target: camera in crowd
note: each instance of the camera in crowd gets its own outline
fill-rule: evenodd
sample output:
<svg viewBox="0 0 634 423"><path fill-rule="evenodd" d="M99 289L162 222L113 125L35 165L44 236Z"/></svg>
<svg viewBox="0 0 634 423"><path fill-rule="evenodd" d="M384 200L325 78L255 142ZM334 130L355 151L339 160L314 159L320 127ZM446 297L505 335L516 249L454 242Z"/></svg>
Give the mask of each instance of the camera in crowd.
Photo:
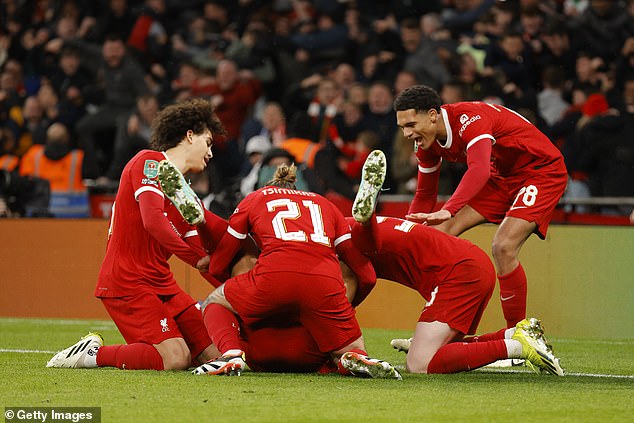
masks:
<svg viewBox="0 0 634 423"><path fill-rule="evenodd" d="M40 178L19 175L19 173L0 170L0 217L52 217L49 211L50 195L50 185L48 181Z"/></svg>

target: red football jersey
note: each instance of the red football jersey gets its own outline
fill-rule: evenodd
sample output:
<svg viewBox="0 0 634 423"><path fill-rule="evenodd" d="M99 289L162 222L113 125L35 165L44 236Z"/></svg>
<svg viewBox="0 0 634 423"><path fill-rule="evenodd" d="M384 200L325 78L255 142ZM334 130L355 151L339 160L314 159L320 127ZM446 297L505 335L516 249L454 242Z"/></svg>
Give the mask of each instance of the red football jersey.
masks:
<svg viewBox="0 0 634 423"><path fill-rule="evenodd" d="M493 143L491 155L491 171L503 176L516 174L520 172L539 172L540 168L562 157L561 153L547 137L526 119L517 113L502 106L479 102L462 102L441 106L441 113L446 127L447 137L445 141L437 141L427 150L418 149L417 154L420 163L419 170L425 174L439 165L441 157L452 162L467 162L467 150L477 142L485 141Z"/></svg>
<svg viewBox="0 0 634 423"><path fill-rule="evenodd" d="M446 279L454 267L462 261L470 258L479 247L466 240L448 235L428 226L396 218L377 216L376 237L381 240L379 250L369 255L378 277L398 282L417 291L425 298L429 300L433 290L442 280Z"/></svg>
<svg viewBox="0 0 634 423"><path fill-rule="evenodd" d="M249 194L238 206L229 220L228 233L238 239L244 239L250 232L261 250L254 272L259 273L277 271L288 271L332 276L341 274L339 263L336 253L336 246L351 238L349 226L342 214L330 201L315 193L268 186Z"/></svg>
<svg viewBox="0 0 634 423"><path fill-rule="evenodd" d="M128 295L139 290L149 290L158 294L166 295L180 292L168 264L168 259L174 254L193 265L204 253L201 248L193 248L182 240L197 234L196 228L187 224L173 205L164 195L160 188L157 178L158 165L160 161L166 159L165 153L148 150L142 150L124 167L112 212L105 257L101 267L95 293L96 297L116 297ZM163 226L159 239L145 228L138 201L141 194L160 196L164 208L156 212L163 216L155 216L157 223Z"/></svg>

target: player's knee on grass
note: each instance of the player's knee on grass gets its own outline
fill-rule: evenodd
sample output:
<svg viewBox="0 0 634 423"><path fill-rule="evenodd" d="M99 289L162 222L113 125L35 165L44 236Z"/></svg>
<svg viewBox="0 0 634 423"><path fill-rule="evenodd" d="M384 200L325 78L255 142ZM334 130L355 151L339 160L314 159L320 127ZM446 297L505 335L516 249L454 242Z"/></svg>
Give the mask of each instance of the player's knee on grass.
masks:
<svg viewBox="0 0 634 423"><path fill-rule="evenodd" d="M430 362L432 358L426 357L420 357L419 355L411 354L411 350L407 353L406 362L406 370L411 373L427 373L427 369Z"/></svg>
<svg viewBox="0 0 634 423"><path fill-rule="evenodd" d="M172 338L166 340L155 346L163 360L164 370L184 370L189 368L191 364L191 354L183 338Z"/></svg>
<svg viewBox="0 0 634 423"><path fill-rule="evenodd" d="M428 369L433 359L441 348L455 339L459 333L457 330L451 328L447 323L436 321L432 322L418 322L414 334L411 345L406 358L406 369L412 373L428 373Z"/></svg>
<svg viewBox="0 0 634 423"><path fill-rule="evenodd" d="M365 344L362 336L361 336L349 344L338 350L332 352L331 355L334 359L338 360L343 354L349 351L356 350L360 350L365 351Z"/></svg>

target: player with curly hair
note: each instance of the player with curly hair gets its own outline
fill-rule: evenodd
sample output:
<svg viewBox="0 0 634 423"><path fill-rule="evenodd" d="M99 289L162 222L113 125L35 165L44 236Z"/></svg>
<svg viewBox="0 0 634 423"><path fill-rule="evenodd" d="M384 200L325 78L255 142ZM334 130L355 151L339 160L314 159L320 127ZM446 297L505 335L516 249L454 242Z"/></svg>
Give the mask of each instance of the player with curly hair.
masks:
<svg viewBox="0 0 634 423"><path fill-rule="evenodd" d="M205 269L209 261L208 250L213 249L213 236L218 241L226 229L226 222L204 209L181 174L203 172L212 156L211 148L215 137L224 134L223 126L214 113L210 101L193 99L166 107L155 117L151 142L152 150L143 150L130 160L123 170L111 217L106 250L95 292L128 344L103 346L103 340L99 334L91 333L74 345L55 355L48 363L48 367L86 368L112 366L124 369L153 369L158 370L187 369L193 362L204 362L219 355L208 336L197 302L177 285L168 263L170 256L175 255L190 266ZM184 210L186 218L180 217Z"/></svg>

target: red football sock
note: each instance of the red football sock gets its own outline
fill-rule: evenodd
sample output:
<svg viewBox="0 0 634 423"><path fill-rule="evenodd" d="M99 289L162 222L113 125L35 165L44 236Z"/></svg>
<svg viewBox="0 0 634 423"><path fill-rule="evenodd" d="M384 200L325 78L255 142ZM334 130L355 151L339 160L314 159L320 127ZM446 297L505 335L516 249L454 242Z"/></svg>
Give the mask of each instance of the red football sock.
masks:
<svg viewBox="0 0 634 423"><path fill-rule="evenodd" d="M164 370L163 360L159 352L153 345L142 343L105 346L99 348L97 355L97 365L100 367L115 367L126 370Z"/></svg>
<svg viewBox="0 0 634 423"><path fill-rule="evenodd" d="M438 350L430 362L427 368L427 373L453 373L472 370L491 363L500 359L508 358L507 348L504 340L494 340L496 341L467 343L459 342L447 344Z"/></svg>
<svg viewBox="0 0 634 423"><path fill-rule="evenodd" d="M337 372L342 375L351 375L351 374L348 370L343 367L340 360L337 363ZM355 352L365 356L367 356L367 352L361 349L353 349L348 352Z"/></svg>
<svg viewBox="0 0 634 423"><path fill-rule="evenodd" d="M240 336L240 326L236 315L232 312L223 306L218 304L209 304L205 309L203 315L203 319L209 335L213 343L222 354L232 349L243 350L242 343Z"/></svg>
<svg viewBox="0 0 634 423"><path fill-rule="evenodd" d="M476 336L466 337L461 341L467 343L480 342L487 342L489 341L505 339L505 335L506 327L496 332L479 335Z"/></svg>
<svg viewBox="0 0 634 423"><path fill-rule="evenodd" d="M354 245L358 248L365 254L369 254L376 253L381 247L381 238L375 236L378 232L376 216L373 214L370 219L365 225L358 223L354 223L351 230L352 238Z"/></svg>
<svg viewBox="0 0 634 423"><path fill-rule="evenodd" d="M522 265L518 263L518 266L511 272L505 275L498 275L498 279L500 284L500 297L503 313L508 327L514 327L520 321L526 318L527 279Z"/></svg>

